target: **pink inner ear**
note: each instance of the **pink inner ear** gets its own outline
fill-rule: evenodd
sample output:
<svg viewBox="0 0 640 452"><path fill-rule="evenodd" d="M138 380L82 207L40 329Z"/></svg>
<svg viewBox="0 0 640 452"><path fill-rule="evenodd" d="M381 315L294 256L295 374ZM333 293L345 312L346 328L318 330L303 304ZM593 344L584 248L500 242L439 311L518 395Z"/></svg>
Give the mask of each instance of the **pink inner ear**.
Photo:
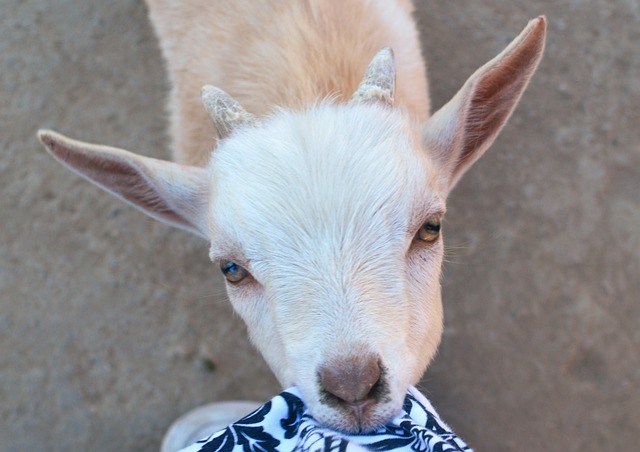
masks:
<svg viewBox="0 0 640 452"><path fill-rule="evenodd" d="M519 100L539 60L544 40L544 22L541 22L542 31L534 29L518 46L498 61L484 74L479 79L472 94L465 132L467 136L464 147L459 158L459 162L466 162L475 151L479 144L492 141L506 122Z"/></svg>
<svg viewBox="0 0 640 452"><path fill-rule="evenodd" d="M159 192L149 171L133 162L105 152L85 150L70 142L66 143L61 142L46 134L41 134L40 138L47 147L51 153L72 169L91 181L122 198L135 206L164 220L172 223L192 228L191 224L186 221L167 201Z"/></svg>

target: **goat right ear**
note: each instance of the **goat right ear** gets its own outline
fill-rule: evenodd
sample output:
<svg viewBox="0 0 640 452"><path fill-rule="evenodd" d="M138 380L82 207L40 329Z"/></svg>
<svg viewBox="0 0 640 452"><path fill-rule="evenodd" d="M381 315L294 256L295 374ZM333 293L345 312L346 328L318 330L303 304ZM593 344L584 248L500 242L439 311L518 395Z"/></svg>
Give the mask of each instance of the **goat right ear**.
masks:
<svg viewBox="0 0 640 452"><path fill-rule="evenodd" d="M168 224L181 228L208 239L206 215L207 214L208 182L207 172L205 168L187 166L137 155L121 149L91 144L73 140L51 131L42 130L37 133L40 140L53 157L73 171L149 215Z"/></svg>
<svg viewBox="0 0 640 452"><path fill-rule="evenodd" d="M546 18L540 17L531 21L519 36L515 38L503 52L476 71L449 103L444 106L431 117L424 126L424 139L426 147L431 151L444 177L444 184L448 192L452 189L465 171L488 149L512 113L539 63L543 54L546 31Z"/></svg>

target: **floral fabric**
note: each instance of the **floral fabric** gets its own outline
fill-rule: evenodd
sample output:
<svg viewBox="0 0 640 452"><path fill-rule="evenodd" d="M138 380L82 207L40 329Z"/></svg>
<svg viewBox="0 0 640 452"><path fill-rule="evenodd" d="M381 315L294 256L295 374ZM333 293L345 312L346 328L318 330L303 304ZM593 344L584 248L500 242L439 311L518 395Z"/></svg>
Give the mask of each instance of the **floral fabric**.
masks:
<svg viewBox="0 0 640 452"><path fill-rule="evenodd" d="M439 417L428 400L414 388L410 387L406 396L401 414L379 430L368 434L348 435L336 432L322 426L313 419L307 410L300 392L297 388L289 388L250 414L222 430L192 445L180 452L225 452L229 451L258 452L276 451L343 452L368 451L393 451L397 450L447 452L471 450Z"/></svg>

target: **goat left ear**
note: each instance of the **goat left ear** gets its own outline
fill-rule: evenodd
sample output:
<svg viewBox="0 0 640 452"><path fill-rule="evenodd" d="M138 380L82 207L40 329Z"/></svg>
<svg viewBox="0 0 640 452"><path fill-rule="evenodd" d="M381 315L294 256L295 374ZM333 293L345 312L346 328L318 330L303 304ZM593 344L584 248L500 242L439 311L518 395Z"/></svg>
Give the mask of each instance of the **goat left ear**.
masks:
<svg viewBox="0 0 640 452"><path fill-rule="evenodd" d="M453 188L462 175L490 146L512 113L538 65L543 54L546 31L546 18L540 17L531 21L518 37L513 40L505 50L474 73L451 101L444 106L431 117L424 126L424 139L426 147L431 151L445 178L444 182L449 192Z"/></svg>
<svg viewBox="0 0 640 452"><path fill-rule="evenodd" d="M120 149L86 143L70 139L52 131L40 130L37 135L51 155L67 167L90 181L152 217L171 225L181 228L208 239L206 223L208 183L207 171L203 168L186 166L142 156Z"/></svg>

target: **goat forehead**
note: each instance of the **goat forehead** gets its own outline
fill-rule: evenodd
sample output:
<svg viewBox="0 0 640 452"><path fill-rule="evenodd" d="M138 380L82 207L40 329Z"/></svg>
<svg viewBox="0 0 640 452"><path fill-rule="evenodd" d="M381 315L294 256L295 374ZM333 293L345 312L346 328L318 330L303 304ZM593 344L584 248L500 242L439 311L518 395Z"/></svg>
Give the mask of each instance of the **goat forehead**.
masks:
<svg viewBox="0 0 640 452"><path fill-rule="evenodd" d="M235 235L242 246L255 246L283 249L300 247L307 239L335 245L338 241L346 248L354 239L361 248L379 236L388 241L402 240L417 207L429 196L437 196L433 166L418 144L414 131L399 113L373 107L324 106L302 113L281 112L259 128L243 130L215 151L211 162L213 191L212 219L213 229Z"/></svg>

